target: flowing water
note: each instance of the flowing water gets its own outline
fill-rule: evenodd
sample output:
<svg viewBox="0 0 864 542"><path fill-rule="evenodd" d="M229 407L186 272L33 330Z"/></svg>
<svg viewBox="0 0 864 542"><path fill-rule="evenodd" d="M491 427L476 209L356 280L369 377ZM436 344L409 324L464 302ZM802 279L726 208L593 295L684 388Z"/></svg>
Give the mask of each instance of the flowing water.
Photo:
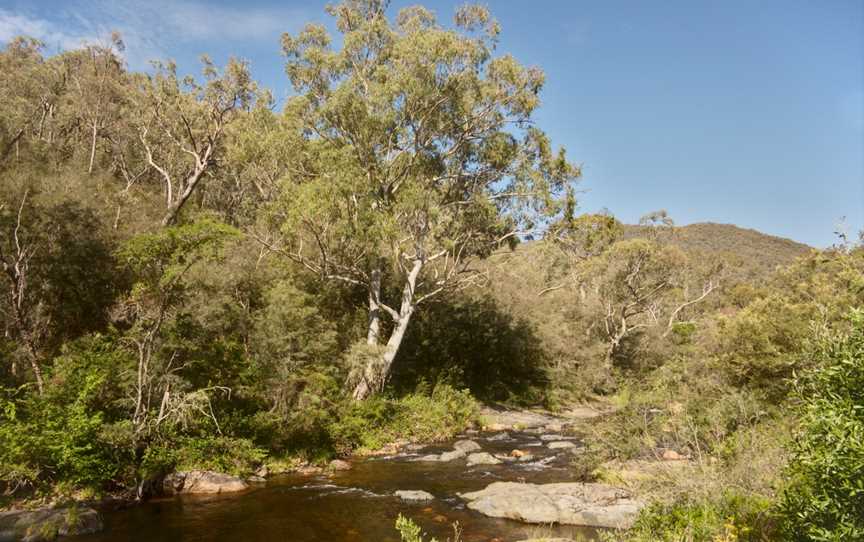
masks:
<svg viewBox="0 0 864 542"><path fill-rule="evenodd" d="M453 522L459 522L464 542L494 541L509 542L539 536L564 536L591 540L597 537L596 530L580 527L528 525L509 520L489 518L466 508L457 493L481 489L494 481L556 482L572 480L569 466L574 456L565 450L550 450L541 444L536 434L510 433L508 438L489 434L469 436L488 452L506 454L515 448L532 452L535 461L467 467L463 458L448 462L417 462L413 454L355 460L351 470L316 476L288 475L273 478L243 493L212 496L188 496L159 500L105 514L105 530L99 534L77 537L75 542L130 541L185 541L398 542L399 536L393 527L398 513L412 518L427 533L443 541L453 537ZM393 491L400 490L427 490L436 500L424 502L405 502L394 496ZM449 450L448 445L424 449L420 454Z"/></svg>

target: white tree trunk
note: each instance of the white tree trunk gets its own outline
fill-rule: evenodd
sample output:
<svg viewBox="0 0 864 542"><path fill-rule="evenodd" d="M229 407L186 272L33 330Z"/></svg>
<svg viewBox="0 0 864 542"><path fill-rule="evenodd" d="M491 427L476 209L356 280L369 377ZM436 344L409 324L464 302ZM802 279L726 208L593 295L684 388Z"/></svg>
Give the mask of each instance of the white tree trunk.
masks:
<svg viewBox="0 0 864 542"><path fill-rule="evenodd" d="M98 131L98 123L94 120L92 125L91 140L90 158L89 159L88 174L92 174L94 168L94 164L96 151Z"/></svg>
<svg viewBox="0 0 864 542"><path fill-rule="evenodd" d="M377 345L379 340L380 330L380 314L381 310L380 303L381 273L380 269L374 269L371 273L371 278L369 292L369 318L367 334L367 344L372 345Z"/></svg>
<svg viewBox="0 0 864 542"><path fill-rule="evenodd" d="M369 361L352 393L352 397L356 400L362 400L381 389L389 377L391 368L400 347L414 311L416 307L414 303L416 282L423 265L423 260L414 260L413 266L406 279L406 283L403 289L402 300L398 314L392 309L386 308L394 320L394 326L383 352L380 357ZM376 308L385 308L379 301ZM371 331L372 319L370 314L370 335Z"/></svg>

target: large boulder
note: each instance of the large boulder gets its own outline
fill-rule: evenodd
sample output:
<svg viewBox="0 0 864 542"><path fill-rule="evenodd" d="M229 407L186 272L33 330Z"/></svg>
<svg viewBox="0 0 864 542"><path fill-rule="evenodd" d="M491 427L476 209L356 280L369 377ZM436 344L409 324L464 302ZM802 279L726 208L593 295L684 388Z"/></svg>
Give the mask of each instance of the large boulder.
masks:
<svg viewBox="0 0 864 542"><path fill-rule="evenodd" d="M481 450L481 446L477 443L471 440L466 439L457 441L453 445L453 449L467 453L476 451Z"/></svg>
<svg viewBox="0 0 864 542"><path fill-rule="evenodd" d="M181 494L213 494L242 491L248 489L248 484L239 477L217 472L197 470L175 472L167 475L163 480L162 486L164 494L170 495Z"/></svg>
<svg viewBox="0 0 864 542"><path fill-rule="evenodd" d="M602 484L578 483L530 484L510 482L494 482L482 490L459 495L468 502L468 507L490 517L505 518L531 523L555 523L609 528L630 528L643 504L623 490Z"/></svg>
<svg viewBox="0 0 864 542"><path fill-rule="evenodd" d="M89 534L99 532L104 528L102 519L99 513L91 508L70 507L68 508L42 509L30 511L13 511L0 513L0 541L21 541L32 542L53 540L59 536L67 536Z"/></svg>

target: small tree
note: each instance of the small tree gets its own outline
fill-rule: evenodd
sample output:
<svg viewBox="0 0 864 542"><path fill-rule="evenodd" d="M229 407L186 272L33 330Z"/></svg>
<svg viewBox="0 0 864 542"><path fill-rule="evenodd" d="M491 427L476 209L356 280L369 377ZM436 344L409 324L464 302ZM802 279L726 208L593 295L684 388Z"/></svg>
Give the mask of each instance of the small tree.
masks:
<svg viewBox="0 0 864 542"><path fill-rule="evenodd" d="M135 282L127 298L119 305L116 318L130 327L123 337L130 344L137 355L137 370L134 387L134 405L132 421L137 435L150 427L157 427L168 416L173 398L178 397L177 392L172 396L170 375L179 369L171 366L173 359L160 359L161 333L164 326L181 307L191 286L186 279L189 270L195 265L218 257L226 241L236 235L236 230L209 219L202 219L190 224L165 228L156 233L140 235L128 241L117 256L134 274ZM154 403L158 397L162 397L157 411Z"/></svg>
<svg viewBox="0 0 864 542"><path fill-rule="evenodd" d="M328 8L342 34L342 47L335 50L323 26L309 25L297 36L283 36L288 75L300 95L290 103L289 113L300 117L306 137L273 215L280 235L258 235L264 243L324 278L365 288L369 315L366 342L378 351L354 375L352 397L361 400L384 385L413 313L427 300L449 289L462 287L479 276L471 263L539 228L544 218L559 211L556 199L579 174L561 151L554 153L547 137L530 122L544 78L539 69L523 67L510 56L493 57L499 27L485 8L468 5L456 12L454 30L440 26L431 12L421 7L403 8L392 24L385 15L387 1L351 0ZM392 326L382 325L381 316L390 318ZM398 291L395 304L387 298Z"/></svg>

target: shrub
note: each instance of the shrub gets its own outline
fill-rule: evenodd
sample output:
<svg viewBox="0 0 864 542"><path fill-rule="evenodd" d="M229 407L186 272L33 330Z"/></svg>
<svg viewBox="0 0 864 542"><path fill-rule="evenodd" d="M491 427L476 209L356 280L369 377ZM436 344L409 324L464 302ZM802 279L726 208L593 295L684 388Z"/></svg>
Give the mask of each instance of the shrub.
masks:
<svg viewBox="0 0 864 542"><path fill-rule="evenodd" d="M338 453L346 453L356 449L373 450L400 438L429 442L450 438L477 420L478 404L466 390L457 390L446 384L438 384L430 394L414 393L399 399L390 399L383 397L373 397L363 402L349 402L343 405L336 420L329 427L330 432Z"/></svg>
<svg viewBox="0 0 864 542"><path fill-rule="evenodd" d="M247 439L222 436L203 436L201 437L181 437L176 440L152 446L147 449L141 467L142 478L146 478L155 474L172 470L184 471L193 470L208 470L237 475L247 475L263 462L267 455L265 450L255 447L253 443Z"/></svg>
<svg viewBox="0 0 864 542"><path fill-rule="evenodd" d="M796 380L796 396L801 402L801 430L790 448L792 456L787 471L789 482L780 505L786 536L791 540L864 540L864 312L856 311L851 314L852 329L848 334L828 336L819 342L815 356L820 366Z"/></svg>
<svg viewBox="0 0 864 542"><path fill-rule="evenodd" d="M726 492L716 498L697 500L682 499L671 504L654 503L641 511L632 529L624 534L608 535L608 539L626 540L632 542L652 542L665 541L672 542L687 541L726 542L771 540L773 535L771 518L769 513L770 501L761 497L731 492Z"/></svg>

